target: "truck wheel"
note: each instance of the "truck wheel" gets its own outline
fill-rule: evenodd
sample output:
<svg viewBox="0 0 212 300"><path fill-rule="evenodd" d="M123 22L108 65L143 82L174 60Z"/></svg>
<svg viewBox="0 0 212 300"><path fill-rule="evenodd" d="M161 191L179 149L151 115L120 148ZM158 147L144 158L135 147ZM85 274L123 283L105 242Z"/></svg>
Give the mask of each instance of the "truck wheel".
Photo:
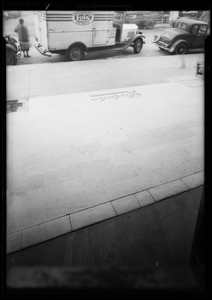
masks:
<svg viewBox="0 0 212 300"><path fill-rule="evenodd" d="M77 61L81 60L84 56L85 53L84 48L82 45L76 45L78 44L71 46L68 48L68 59L72 61Z"/></svg>
<svg viewBox="0 0 212 300"><path fill-rule="evenodd" d="M146 28L149 29L153 29L154 27L154 21L153 20L149 20L148 22L147 20Z"/></svg>
<svg viewBox="0 0 212 300"><path fill-rule="evenodd" d="M17 63L17 58L16 54L10 51L7 51L6 54L6 65L16 65Z"/></svg>
<svg viewBox="0 0 212 300"><path fill-rule="evenodd" d="M133 47L134 47L134 52L135 54L140 53L141 49L142 51L143 44L143 40L140 38L136 40Z"/></svg>
<svg viewBox="0 0 212 300"><path fill-rule="evenodd" d="M143 29L145 26L145 22L143 21L139 21L137 24L137 25L139 29Z"/></svg>
<svg viewBox="0 0 212 300"><path fill-rule="evenodd" d="M180 44L176 47L175 52L175 54L180 55L181 54L185 54L187 51L187 45L185 43L181 43L183 44Z"/></svg>

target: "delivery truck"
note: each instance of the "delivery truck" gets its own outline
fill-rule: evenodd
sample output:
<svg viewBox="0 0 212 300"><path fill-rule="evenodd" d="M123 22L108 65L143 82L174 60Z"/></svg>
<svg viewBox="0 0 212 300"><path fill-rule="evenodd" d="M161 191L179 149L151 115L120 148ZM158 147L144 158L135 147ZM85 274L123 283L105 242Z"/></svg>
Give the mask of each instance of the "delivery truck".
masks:
<svg viewBox="0 0 212 300"><path fill-rule="evenodd" d="M53 11L48 10L44 11L35 11L34 14L35 36L36 43L34 45L37 50L42 54L47 56L51 56L51 53L62 53L66 52L68 60L77 61L83 59L86 52L97 51L103 53L110 51L121 51L129 47L133 47L134 53L140 53L145 42L142 33L135 24L124 24L123 14L112 11Z"/></svg>
<svg viewBox="0 0 212 300"><path fill-rule="evenodd" d="M156 24L158 23L162 23L163 21L163 12L161 11L126 11L125 14L124 19L124 23L129 24L136 24L140 30L141 29L145 28L148 29L153 29Z"/></svg>

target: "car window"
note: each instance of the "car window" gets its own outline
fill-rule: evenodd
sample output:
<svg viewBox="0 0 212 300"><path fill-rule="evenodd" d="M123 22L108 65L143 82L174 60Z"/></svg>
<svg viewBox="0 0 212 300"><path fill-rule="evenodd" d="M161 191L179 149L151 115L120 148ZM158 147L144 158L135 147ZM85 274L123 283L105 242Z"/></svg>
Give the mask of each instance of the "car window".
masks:
<svg viewBox="0 0 212 300"><path fill-rule="evenodd" d="M186 24L179 22L176 27L182 30L183 30L187 31L187 27Z"/></svg>
<svg viewBox="0 0 212 300"><path fill-rule="evenodd" d="M193 26L192 30L192 34L197 34L198 30L198 25L194 25L196 26Z"/></svg>
<svg viewBox="0 0 212 300"><path fill-rule="evenodd" d="M209 26L205 25L201 25L200 24L198 33L201 34L206 34L207 32L207 27Z"/></svg>

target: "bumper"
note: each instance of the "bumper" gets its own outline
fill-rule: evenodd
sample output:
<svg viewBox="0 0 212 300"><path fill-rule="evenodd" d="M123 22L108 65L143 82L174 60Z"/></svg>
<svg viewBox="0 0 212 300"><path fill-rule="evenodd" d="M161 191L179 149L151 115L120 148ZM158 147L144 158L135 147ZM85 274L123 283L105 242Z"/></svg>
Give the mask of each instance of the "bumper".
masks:
<svg viewBox="0 0 212 300"><path fill-rule="evenodd" d="M39 44L34 44L34 46L42 55L50 57L53 56L47 51L49 50L46 50L43 46L38 43Z"/></svg>
<svg viewBox="0 0 212 300"><path fill-rule="evenodd" d="M173 53L172 47L171 49L170 44L166 44L166 43L159 40L157 42L157 38L156 36L153 42L154 43L161 49L162 49L171 53L172 51Z"/></svg>

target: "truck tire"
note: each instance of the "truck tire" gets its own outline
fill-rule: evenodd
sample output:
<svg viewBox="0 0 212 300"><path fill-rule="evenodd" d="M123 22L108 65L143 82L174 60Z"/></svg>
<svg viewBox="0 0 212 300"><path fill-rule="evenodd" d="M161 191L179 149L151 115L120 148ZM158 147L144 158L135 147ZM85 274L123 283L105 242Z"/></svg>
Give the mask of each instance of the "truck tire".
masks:
<svg viewBox="0 0 212 300"><path fill-rule="evenodd" d="M187 51L187 47L186 43L182 43L178 45L175 49L174 53L178 55L185 54Z"/></svg>
<svg viewBox="0 0 212 300"><path fill-rule="evenodd" d="M7 51L6 54L6 65L16 65L17 63L17 58L16 54L11 51Z"/></svg>
<svg viewBox="0 0 212 300"><path fill-rule="evenodd" d="M152 20L148 20L146 26L147 29L153 29L154 27L154 21Z"/></svg>
<svg viewBox="0 0 212 300"><path fill-rule="evenodd" d="M141 49L142 51L143 44L143 40L140 38L138 38L135 42L133 48L134 48L134 52L135 54L140 53Z"/></svg>
<svg viewBox="0 0 212 300"><path fill-rule="evenodd" d="M78 61L80 60L84 57L85 51L83 46L79 44L74 44L76 45L73 45L69 47L67 52L68 56L68 59L72 61Z"/></svg>
<svg viewBox="0 0 212 300"><path fill-rule="evenodd" d="M145 26L145 22L144 21L140 21L135 25L137 25L139 29L143 29Z"/></svg>

